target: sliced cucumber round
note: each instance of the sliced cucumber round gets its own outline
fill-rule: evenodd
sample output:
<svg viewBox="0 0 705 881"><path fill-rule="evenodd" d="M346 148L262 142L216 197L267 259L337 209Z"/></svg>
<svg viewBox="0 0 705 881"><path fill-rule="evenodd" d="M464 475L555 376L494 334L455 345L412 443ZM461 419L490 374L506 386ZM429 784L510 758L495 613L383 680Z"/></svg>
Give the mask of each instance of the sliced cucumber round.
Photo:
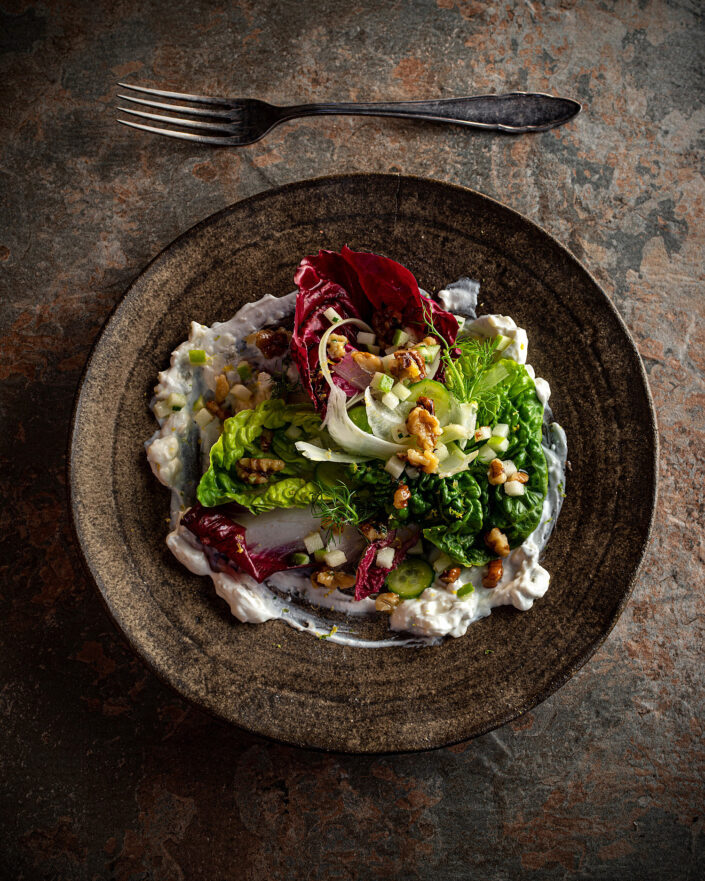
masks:
<svg viewBox="0 0 705 881"><path fill-rule="evenodd" d="M387 588L406 600L417 597L433 583L435 577L432 567L423 559L416 558L403 560L397 568L391 571L385 582Z"/></svg>
<svg viewBox="0 0 705 881"><path fill-rule="evenodd" d="M450 415L454 404L454 400L450 392L439 382L429 379L418 382L409 387L410 396L406 401L407 404L415 404L420 396L424 396L430 399L434 404L435 414L441 425L447 424L450 420Z"/></svg>
<svg viewBox="0 0 705 881"><path fill-rule="evenodd" d="M369 433L372 433L369 423L365 405L358 405L353 407L348 411L348 415L351 421L360 429Z"/></svg>

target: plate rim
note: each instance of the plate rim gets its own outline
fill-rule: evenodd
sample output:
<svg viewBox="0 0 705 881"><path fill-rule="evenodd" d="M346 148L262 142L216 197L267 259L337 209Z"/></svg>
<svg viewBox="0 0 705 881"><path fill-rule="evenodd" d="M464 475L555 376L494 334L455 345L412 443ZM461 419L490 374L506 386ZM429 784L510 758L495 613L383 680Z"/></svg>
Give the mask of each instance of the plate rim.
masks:
<svg viewBox="0 0 705 881"><path fill-rule="evenodd" d="M660 483L659 463L660 443L657 416L645 366L631 332L614 303L594 276L568 247L538 223L505 203L476 189L434 177L396 172L352 172L325 175L301 179L265 189L231 203L199 220L161 248L134 276L111 308L90 347L74 393L66 446L65 468L68 509L72 537L83 569L94 587L111 622L121 639L151 672L181 698L218 721L248 733L283 745L320 752L347 755L401 755L428 752L471 741L526 714L558 691L592 658L608 638L631 598L652 541ZM77 522L78 493L75 484L74 454L80 433L79 422L83 394L98 348L120 312L134 296L137 285L167 253L198 232L238 209L255 204L273 195L317 185L324 185L358 178L403 182L429 183L476 197L490 203L541 233L564 257L590 280L618 324L635 358L648 411L652 455L648 464L652 484L649 499L649 517L638 560L621 596L604 628L582 653L527 701L474 728L472 733L431 745L388 750L333 747L297 742L235 722L224 713L179 689L146 651L127 634L99 584L85 550Z"/></svg>

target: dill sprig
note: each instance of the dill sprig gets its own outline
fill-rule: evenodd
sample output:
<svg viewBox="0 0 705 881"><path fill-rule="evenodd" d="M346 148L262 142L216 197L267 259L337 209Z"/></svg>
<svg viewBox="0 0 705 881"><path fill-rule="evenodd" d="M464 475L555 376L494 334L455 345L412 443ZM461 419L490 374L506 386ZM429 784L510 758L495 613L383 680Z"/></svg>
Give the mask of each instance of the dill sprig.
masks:
<svg viewBox="0 0 705 881"><path fill-rule="evenodd" d="M330 544L334 533L339 533L346 525L357 526L364 518L353 501L353 492L343 481L339 481L330 487L317 482L318 492L312 503L313 515L322 519L322 525L326 530L326 545Z"/></svg>
<svg viewBox="0 0 705 881"><path fill-rule="evenodd" d="M458 400L465 403L475 401L484 412L486 421L497 415L501 400L499 394L492 388L486 389L478 388L481 378L496 360L499 341L497 337L488 339L472 337L457 340L451 347L435 326L430 308L424 303L424 319L429 332L434 335L441 345L441 360L445 373L445 384Z"/></svg>

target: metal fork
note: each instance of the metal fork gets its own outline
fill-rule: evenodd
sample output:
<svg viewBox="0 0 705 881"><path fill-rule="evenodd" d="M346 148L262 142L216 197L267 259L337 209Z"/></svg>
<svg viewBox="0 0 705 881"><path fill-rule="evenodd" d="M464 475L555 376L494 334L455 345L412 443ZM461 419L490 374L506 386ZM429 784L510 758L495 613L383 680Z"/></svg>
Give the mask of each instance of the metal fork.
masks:
<svg viewBox="0 0 705 881"><path fill-rule="evenodd" d="M120 112L175 127L167 128L118 119L118 123L153 133L215 146L242 146L256 142L278 124L298 117L335 114L394 117L449 123L516 134L546 130L569 121L581 110L581 104L573 100L540 93L515 92L498 95L487 95L424 101L366 103L323 103L279 107L257 100L205 96L167 91L120 82L121 87L144 94L186 102L182 105L160 102L122 94L118 96L122 100L195 119L181 118L121 107Z"/></svg>

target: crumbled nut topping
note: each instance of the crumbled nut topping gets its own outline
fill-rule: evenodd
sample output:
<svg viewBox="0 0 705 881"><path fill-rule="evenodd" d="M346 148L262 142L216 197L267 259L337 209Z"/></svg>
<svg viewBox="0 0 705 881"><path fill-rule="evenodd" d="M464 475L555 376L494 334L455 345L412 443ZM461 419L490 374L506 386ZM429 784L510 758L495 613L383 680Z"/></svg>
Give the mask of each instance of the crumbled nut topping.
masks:
<svg viewBox="0 0 705 881"><path fill-rule="evenodd" d="M371 542L386 538L387 534L386 528L382 525L371 521L359 525L359 530L366 539Z"/></svg>
<svg viewBox="0 0 705 881"><path fill-rule="evenodd" d="M222 421L224 421L229 417L230 413L214 401L209 401L205 403L206 409L214 416Z"/></svg>
<svg viewBox="0 0 705 881"><path fill-rule="evenodd" d="M460 577L461 571L460 567L450 567L443 572L440 577L440 580L447 584L451 584L456 581Z"/></svg>
<svg viewBox="0 0 705 881"><path fill-rule="evenodd" d="M408 506L408 502L411 496L411 491L407 485L402 484L397 489L394 495L393 504L396 509L403 509Z"/></svg>
<svg viewBox="0 0 705 881"><path fill-rule="evenodd" d="M490 549L500 557L506 557L510 552L508 537L495 526L490 532L485 535L485 542Z"/></svg>
<svg viewBox="0 0 705 881"><path fill-rule="evenodd" d="M417 439L417 443L420 449L426 451L433 450L436 444L437 438L441 435L442 431L439 420L422 406L417 406L410 412L406 422L406 426L410 435L414 435Z"/></svg>
<svg viewBox="0 0 705 881"><path fill-rule="evenodd" d="M239 478L244 482L252 484L262 484L267 482L271 473L275 473L281 471L285 466L285 462L279 459L267 458L255 458L243 457L236 464L236 472Z"/></svg>
<svg viewBox="0 0 705 881"><path fill-rule="evenodd" d="M500 485L505 483L507 479L501 459L495 458L490 462L488 472L488 480L491 485Z"/></svg>
<svg viewBox="0 0 705 881"><path fill-rule="evenodd" d="M432 400L425 396L420 396L417 400L417 405L421 407L431 414L431 415L435 415L435 405Z"/></svg>
<svg viewBox="0 0 705 881"><path fill-rule="evenodd" d="M335 333L331 333L328 339L327 346L327 352L329 360L334 361L340 361L345 355L345 348L349 340L343 335Z"/></svg>
<svg viewBox="0 0 705 881"><path fill-rule="evenodd" d="M420 353L412 349L400 349L394 353L394 361L390 367L390 372L400 381L408 379L414 381L424 378L426 375L426 365L424 360Z"/></svg>
<svg viewBox="0 0 705 881"><path fill-rule="evenodd" d="M429 474L437 472L439 461L435 454L429 450L425 450L420 452L412 448L403 453L398 453L397 456L407 460L409 464L420 469Z"/></svg>
<svg viewBox="0 0 705 881"><path fill-rule="evenodd" d="M529 479L529 475L525 472L521 472L517 471L512 474L507 478L507 482L515 481L522 484L526 484Z"/></svg>
<svg viewBox="0 0 705 881"><path fill-rule="evenodd" d="M229 384L224 374L220 374L216 379L215 394L215 401L217 404L221 404L227 396L230 390Z"/></svg>
<svg viewBox="0 0 705 881"><path fill-rule="evenodd" d="M312 585L316 588L345 589L349 588L355 585L356 581L356 576L340 571L336 571L328 567L324 567L312 573L311 578Z"/></svg>
<svg viewBox="0 0 705 881"><path fill-rule="evenodd" d="M503 574L503 564L500 558L489 562L487 572L483 577L482 581L483 587L490 589L496 587L499 583Z"/></svg>
<svg viewBox="0 0 705 881"><path fill-rule="evenodd" d="M377 611L391 614L395 607L399 605L401 598L397 594L389 592L380 594L376 597L375 603L375 607Z"/></svg>

